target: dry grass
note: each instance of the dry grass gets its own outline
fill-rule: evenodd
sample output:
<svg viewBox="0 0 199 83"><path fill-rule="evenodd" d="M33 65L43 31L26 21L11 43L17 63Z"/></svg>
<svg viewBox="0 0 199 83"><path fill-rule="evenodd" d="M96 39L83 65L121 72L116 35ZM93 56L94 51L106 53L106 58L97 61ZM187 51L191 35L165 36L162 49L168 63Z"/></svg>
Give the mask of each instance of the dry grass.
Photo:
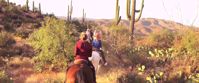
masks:
<svg viewBox="0 0 199 83"><path fill-rule="evenodd" d="M109 71L102 75L97 75L97 83L116 83L117 82L117 78L118 78L122 75L124 74L125 70L126 69L118 68L111 68Z"/></svg>

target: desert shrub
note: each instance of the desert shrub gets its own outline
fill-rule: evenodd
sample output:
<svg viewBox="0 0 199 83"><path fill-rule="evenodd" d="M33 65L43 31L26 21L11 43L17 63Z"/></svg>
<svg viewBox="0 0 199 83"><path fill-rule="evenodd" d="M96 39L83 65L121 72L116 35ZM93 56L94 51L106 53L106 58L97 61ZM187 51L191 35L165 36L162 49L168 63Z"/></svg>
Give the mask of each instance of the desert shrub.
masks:
<svg viewBox="0 0 199 83"><path fill-rule="evenodd" d="M11 43L14 42L14 41L9 33L5 32L0 32L0 47L3 46L3 47L6 46Z"/></svg>
<svg viewBox="0 0 199 83"><path fill-rule="evenodd" d="M0 71L0 82L3 83L13 83L13 80L12 79L7 76L9 75L6 75L5 71Z"/></svg>
<svg viewBox="0 0 199 83"><path fill-rule="evenodd" d="M8 13L12 13L21 14L17 8L13 5L9 4L10 5L5 6L5 12Z"/></svg>
<svg viewBox="0 0 199 83"><path fill-rule="evenodd" d="M32 32L32 31L22 28L20 29L16 29L15 35L18 37L20 37L24 39L29 37L29 34L33 33Z"/></svg>
<svg viewBox="0 0 199 83"><path fill-rule="evenodd" d="M58 79L50 79L50 78L44 81L46 82L43 83L63 83L64 81L65 80L60 78Z"/></svg>
<svg viewBox="0 0 199 83"><path fill-rule="evenodd" d="M150 37L146 38L148 39L148 45L152 46L150 47L161 48L168 48L172 46L173 45L173 41L175 36L174 37L174 32L171 31L167 29L165 29L160 32L154 32L148 36Z"/></svg>
<svg viewBox="0 0 199 83"><path fill-rule="evenodd" d="M135 74L129 73L127 74L125 74L121 76L118 78L117 79L117 83L146 83L146 81L141 77Z"/></svg>
<svg viewBox="0 0 199 83"><path fill-rule="evenodd" d="M32 45L37 54L38 55L34 57L34 59L38 64L42 64L41 65L36 67L43 68L44 68L45 65L51 65L51 67L58 67L63 68L61 67L66 67L67 63L68 60L73 58L71 58L72 55L74 43L73 37L69 35L70 28L69 24L66 24L65 21L56 19L56 18L51 17L47 17L46 19L45 17L45 21L38 31L33 32L30 36L28 40L29 40L30 45Z"/></svg>
<svg viewBox="0 0 199 83"><path fill-rule="evenodd" d="M199 38L198 40L199 36L199 33L191 29L187 29L187 30L180 33L178 35L175 40L174 48L178 48L176 49L178 50L180 54L184 53L188 54L186 53L193 55L197 55L199 52Z"/></svg>
<svg viewBox="0 0 199 83"><path fill-rule="evenodd" d="M26 6L24 4L21 8L21 10L25 12L26 10Z"/></svg>
<svg viewBox="0 0 199 83"><path fill-rule="evenodd" d="M199 73L197 73L190 75L188 78L187 83L195 83L199 82Z"/></svg>
<svg viewBox="0 0 199 83"><path fill-rule="evenodd" d="M121 68L117 67L118 68L110 68L110 70L105 72L105 74L103 74L99 75L98 73L97 78L97 80L96 78L97 82L98 83L117 83L117 79L121 77L124 73L126 70L125 70Z"/></svg>
<svg viewBox="0 0 199 83"><path fill-rule="evenodd" d="M129 53L130 51L128 50L132 49L132 40L130 38L131 35L129 31L126 27L122 26L114 26L114 25L110 27L109 28L108 32L109 31L107 35L106 42L107 47L110 47L112 51L112 52L116 52L113 54L119 55L124 54L124 55Z"/></svg>
<svg viewBox="0 0 199 83"><path fill-rule="evenodd" d="M78 20L71 20L73 21L69 21L67 22L73 24L73 28L78 32L86 31L87 28L90 28L95 26L96 25L92 22L88 22L82 23Z"/></svg>

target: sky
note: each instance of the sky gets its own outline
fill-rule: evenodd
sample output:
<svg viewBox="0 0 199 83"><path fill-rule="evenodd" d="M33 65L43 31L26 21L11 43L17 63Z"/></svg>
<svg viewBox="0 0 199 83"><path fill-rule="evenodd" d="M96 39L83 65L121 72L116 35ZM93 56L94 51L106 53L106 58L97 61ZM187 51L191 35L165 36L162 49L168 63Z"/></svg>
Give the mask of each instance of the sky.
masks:
<svg viewBox="0 0 199 83"><path fill-rule="evenodd" d="M142 15L141 19L142 18L153 18L169 20L181 23L187 25L195 26L199 27L199 0L144 0L144 7ZM73 2L73 12L72 17L82 17L82 14L83 8L86 13L86 17L88 18L103 19L114 19L115 15L115 8L116 0L72 0ZM67 16L67 8L70 3L70 0L34 0L36 8L40 2L41 4L42 13L52 13L56 15L57 16ZM120 10L120 15L122 18L123 19L127 19L126 16L126 0L119 0ZM9 0L12 2L16 2L14 3L24 5L26 2L26 0ZM137 9L139 9L141 0L137 0ZM29 0L29 4L30 8L31 8L33 0Z"/></svg>

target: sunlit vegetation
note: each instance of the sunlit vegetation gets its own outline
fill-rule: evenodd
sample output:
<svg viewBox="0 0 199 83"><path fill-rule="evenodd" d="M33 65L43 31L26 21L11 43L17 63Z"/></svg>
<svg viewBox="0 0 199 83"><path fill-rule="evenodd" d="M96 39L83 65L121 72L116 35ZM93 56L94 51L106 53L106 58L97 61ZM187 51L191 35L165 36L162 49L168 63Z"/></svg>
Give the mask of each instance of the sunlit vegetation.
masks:
<svg viewBox="0 0 199 83"><path fill-rule="evenodd" d="M80 32L84 31L88 28L95 30L102 30L102 39L103 49L108 62L108 66L102 66L106 69L100 71L97 75L97 82L100 83L199 83L199 34L198 29L189 28L185 28L177 30L172 30L166 27L157 31L151 29L151 33L148 35L139 35L135 32L133 36L131 31L127 26L123 25L121 18L119 15L119 6L120 5L116 4L116 22L110 22L112 23L102 27L103 21L100 25L94 20L90 20L85 18L87 12L83 12L82 22L80 19L74 19L72 13L73 8L72 1L68 7L68 15L65 21L57 18L52 14L41 14L41 8L34 8L30 10L30 5L28 0L26 0L26 4L23 6L18 6L14 3L8 1L2 0L0 2L1 9L0 10L1 14L0 35L0 83L12 83L18 80L16 75L14 78L9 70L13 69L11 68L27 70L25 74L29 73L33 74L44 73L47 71L58 73L63 73L59 77L53 78L49 77L41 79L43 83L62 83L65 79L65 71L68 66L73 60L73 52L75 43L78 38ZM16 62L11 62L14 56L20 58L17 58L18 63ZM28 69L24 69L25 66L28 66ZM154 27L158 29L160 27L156 26ZM25 81L34 80L34 78ZM143 28L142 26L137 28ZM28 77L34 77L33 75ZM21 81L25 82L24 79ZM21 58L26 56L26 58Z"/></svg>
<svg viewBox="0 0 199 83"><path fill-rule="evenodd" d="M41 71L40 68L40 66L42 70L46 65L51 65L53 69L54 67L61 68L61 67L65 68L67 64L67 60L68 61L73 58L71 58L73 54L74 38L69 34L70 28L69 24L65 24L67 23L62 20L59 20L55 18L46 18L45 21L40 29L36 31L29 37L29 41L30 45L34 47L36 54L37 52L37 56L33 57L36 63L35 67L36 65L37 70ZM60 62L61 61L63 62Z"/></svg>

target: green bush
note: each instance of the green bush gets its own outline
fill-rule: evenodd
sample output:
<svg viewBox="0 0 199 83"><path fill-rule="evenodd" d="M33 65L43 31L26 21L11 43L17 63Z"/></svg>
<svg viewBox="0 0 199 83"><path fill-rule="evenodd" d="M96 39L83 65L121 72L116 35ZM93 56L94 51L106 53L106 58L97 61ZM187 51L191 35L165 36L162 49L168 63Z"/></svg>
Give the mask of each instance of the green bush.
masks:
<svg viewBox="0 0 199 83"><path fill-rule="evenodd" d="M22 30L20 30L16 32L15 35L24 39L27 38L30 32L26 32Z"/></svg>
<svg viewBox="0 0 199 83"><path fill-rule="evenodd" d="M131 34L127 28L123 26L114 26L114 25L108 28L111 29L108 31L111 31L107 33L109 33L106 39L107 39L107 42L106 42L109 48L110 46L112 50L112 51L116 53L115 54L119 55L125 53L124 55L129 53L130 51L128 50L132 49L132 45L130 44L132 44L132 40L130 38Z"/></svg>
<svg viewBox="0 0 199 83"><path fill-rule="evenodd" d="M197 55L199 52L199 38L198 40L199 36L199 33L191 29L189 29L183 32L179 33L178 37L176 38L176 42L174 46L176 48L177 48L180 53L184 53L193 55Z"/></svg>
<svg viewBox="0 0 199 83"><path fill-rule="evenodd" d="M173 44L174 39L175 37L173 32L167 29L162 30L164 31L158 32L154 32L151 34L150 34L148 38L149 44L150 45L153 47L158 48L168 48L172 46Z"/></svg>
<svg viewBox="0 0 199 83"><path fill-rule="evenodd" d="M43 65L41 66L37 66L42 68L46 65L51 65L51 67L66 67L67 63L67 59L68 61L71 56L72 56L73 52L74 43L74 39L73 37L69 35L70 27L65 21L56 19L56 18L51 17L47 17L42 25L38 31L33 32L30 36L28 40L30 44L34 49L38 55L34 57L35 62L36 62Z"/></svg>

